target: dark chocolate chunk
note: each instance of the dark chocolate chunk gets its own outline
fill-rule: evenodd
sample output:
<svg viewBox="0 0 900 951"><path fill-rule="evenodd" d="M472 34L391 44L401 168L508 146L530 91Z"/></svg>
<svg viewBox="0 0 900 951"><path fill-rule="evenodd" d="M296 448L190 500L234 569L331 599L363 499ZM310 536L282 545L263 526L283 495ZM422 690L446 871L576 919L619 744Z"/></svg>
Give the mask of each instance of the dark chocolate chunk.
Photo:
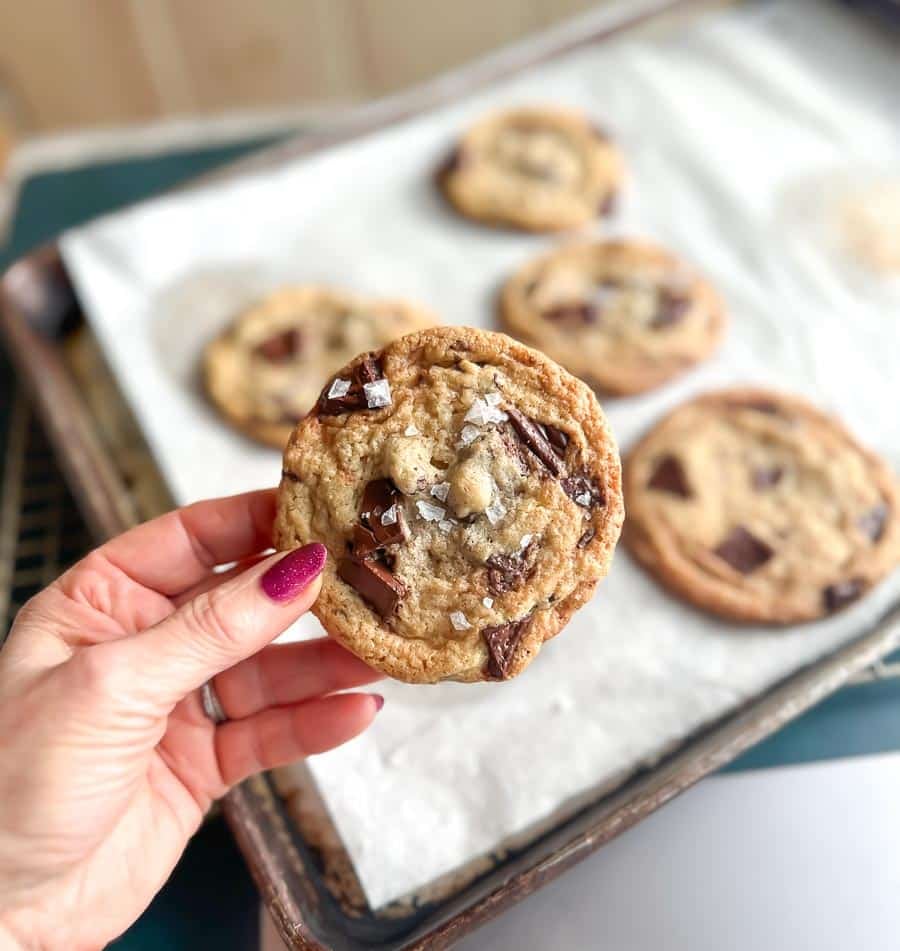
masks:
<svg viewBox="0 0 900 951"><path fill-rule="evenodd" d="M516 649L531 622L531 614L524 618L496 626L484 628L481 633L488 650L489 657L486 669L487 675L494 679L505 679L508 674L513 658Z"/></svg>
<svg viewBox="0 0 900 951"><path fill-rule="evenodd" d="M303 346L303 337L301 331L296 328L290 328L265 340L256 346L255 353L271 363L282 363L287 362L299 354Z"/></svg>
<svg viewBox="0 0 900 951"><path fill-rule="evenodd" d="M569 440L568 434L548 424L540 424L554 452L563 460L565 456Z"/></svg>
<svg viewBox="0 0 900 951"><path fill-rule="evenodd" d="M584 548L592 541L595 536L595 530L593 527L589 527L582 535L579 539L577 546L580 550Z"/></svg>
<svg viewBox="0 0 900 951"><path fill-rule="evenodd" d="M349 388L343 396L327 397L336 377L331 378L321 392L318 403L318 411L320 415L339 415L344 413L361 409L367 409L368 405L363 387L366 383L370 383L383 378L383 370L379 361L372 354L368 354L353 370Z"/></svg>
<svg viewBox="0 0 900 951"><path fill-rule="evenodd" d="M379 479L369 482L364 491L360 509L360 519L373 536L380 548L404 541L408 534L402 509L398 506L395 511L396 520L389 524L383 524L381 516L395 505L399 492L390 479Z"/></svg>
<svg viewBox="0 0 900 951"><path fill-rule="evenodd" d="M826 587L823 592L824 603L827 611L832 612L839 610L858 598L862 594L864 586L861 579L850 579L838 582Z"/></svg>
<svg viewBox="0 0 900 951"><path fill-rule="evenodd" d="M509 591L518 589L527 578L532 569L533 555L536 543L532 542L524 550L508 555L498 553L490 556L486 562L488 573L488 587L492 593L499 596Z"/></svg>
<svg viewBox="0 0 900 951"><path fill-rule="evenodd" d="M384 618L391 616L395 612L400 601L406 594L406 586L389 571L387 567L375 560L365 559L350 555L340 560L338 566L338 576L346 583L356 590L358 594Z"/></svg>
<svg viewBox="0 0 900 951"><path fill-rule="evenodd" d="M760 467L753 470L752 475L752 484L754 489L758 491L763 491L778 484L784 475L784 469L779 466L774 466L770 467Z"/></svg>
<svg viewBox="0 0 900 951"><path fill-rule="evenodd" d="M671 454L661 459L647 482L647 487L654 490L667 492L685 498L690 498L693 494L687 482L683 466L679 459Z"/></svg>
<svg viewBox="0 0 900 951"><path fill-rule="evenodd" d="M714 550L715 554L737 571L745 575L751 573L769 560L774 555L774 550L767 544L750 533L744 526L738 525L729 534Z"/></svg>
<svg viewBox="0 0 900 951"><path fill-rule="evenodd" d="M598 316L598 310L592 303L585 301L584 302L561 304L544 310L541 315L544 319L563 326L575 328L596 323Z"/></svg>
<svg viewBox="0 0 900 951"><path fill-rule="evenodd" d="M603 506L605 502L605 494L602 488L582 473L570 475L560 480L560 484L567 495L580 506L590 509Z"/></svg>
<svg viewBox="0 0 900 951"><path fill-rule="evenodd" d="M680 323L690 307L690 301L688 297L665 287L660 291L656 313L650 323L652 329L662 329Z"/></svg>
<svg viewBox="0 0 900 951"><path fill-rule="evenodd" d="M888 514L888 506L884 503L879 503L858 519L857 524L860 531L874 542L878 542L883 536Z"/></svg>
<svg viewBox="0 0 900 951"><path fill-rule="evenodd" d="M552 474L557 477L561 476L563 469L560 460L549 441L537 424L514 407L505 407L506 411L515 430L520 439Z"/></svg>
<svg viewBox="0 0 900 951"><path fill-rule="evenodd" d="M598 214L602 217L606 217L612 215L617 211L619 194L616 190L611 190L602 198L598 206Z"/></svg>

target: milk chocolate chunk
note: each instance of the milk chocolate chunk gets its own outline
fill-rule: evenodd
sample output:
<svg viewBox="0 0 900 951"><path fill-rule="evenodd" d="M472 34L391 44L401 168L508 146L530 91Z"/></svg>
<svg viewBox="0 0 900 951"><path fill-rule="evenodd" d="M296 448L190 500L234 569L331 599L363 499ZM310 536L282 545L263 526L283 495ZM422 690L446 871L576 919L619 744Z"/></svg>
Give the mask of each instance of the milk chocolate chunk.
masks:
<svg viewBox="0 0 900 951"><path fill-rule="evenodd" d="M377 542L379 548L402 542L408 535L403 511L396 501L401 497L399 491L390 479L377 479L369 482L364 491L360 509L360 520Z"/></svg>
<svg viewBox="0 0 900 951"><path fill-rule="evenodd" d="M561 479L560 484L567 495L580 506L588 509L603 506L605 502L605 495L602 488L584 474L574 474Z"/></svg>
<svg viewBox="0 0 900 951"><path fill-rule="evenodd" d="M494 679L506 679L517 647L531 622L531 614L521 619L500 625L484 628L482 632L482 636L487 646L489 657L486 669L488 676Z"/></svg>
<svg viewBox="0 0 900 951"><path fill-rule="evenodd" d="M301 352L303 344L302 332L296 328L290 328L269 338L257 345L255 352L264 359L271 363L286 363Z"/></svg>
<svg viewBox="0 0 900 951"><path fill-rule="evenodd" d="M659 295L657 311L650 323L652 329L661 329L669 327L680 322L690 308L690 300L684 295L668 289L663 289Z"/></svg>
<svg viewBox="0 0 900 951"><path fill-rule="evenodd" d="M531 570L532 555L535 543L532 542L525 550L508 555L498 553L490 556L486 562L488 573L488 589L495 595L501 595L509 591L519 588L528 576Z"/></svg>
<svg viewBox="0 0 900 951"><path fill-rule="evenodd" d="M729 534L714 550L715 554L737 571L743 574L749 574L767 562L774 555L774 550L764 542L756 537L743 526L738 525Z"/></svg>
<svg viewBox="0 0 900 951"><path fill-rule="evenodd" d="M562 460L565 456L569 440L569 436L561 430L549 424L539 424L552 448L552 449Z"/></svg>
<svg viewBox="0 0 900 951"><path fill-rule="evenodd" d="M859 530L873 542L878 542L884 534L888 513L888 509L887 505L883 503L879 503L858 519L857 523Z"/></svg>
<svg viewBox="0 0 900 951"><path fill-rule="evenodd" d="M563 468L559 458L552 445L536 423L514 407L507 407L506 411L512 425L520 439L552 474L558 478L562 473Z"/></svg>
<svg viewBox="0 0 900 951"><path fill-rule="evenodd" d="M662 491L685 498L690 498L693 494L687 482L683 466L678 458L672 455L667 455L660 460L647 483L647 487L658 491Z"/></svg>
<svg viewBox="0 0 900 951"><path fill-rule="evenodd" d="M406 594L405 585L389 571L386 566L377 561L351 555L340 560L338 566L338 576L358 593L360 597L376 610L384 619L394 614L400 601Z"/></svg>
<svg viewBox="0 0 900 951"><path fill-rule="evenodd" d="M591 303L585 302L556 305L543 311L542 315L545 319L557 324L574 328L580 326L594 324L597 320L598 315L596 307Z"/></svg>
<svg viewBox="0 0 900 951"><path fill-rule="evenodd" d="M858 598L863 593L863 582L859 579L849 579L827 586L823 592L823 598L827 611L832 612L839 610Z"/></svg>
<svg viewBox="0 0 900 951"><path fill-rule="evenodd" d="M779 466L773 466L771 467L760 467L753 470L752 477L752 484L754 489L758 491L763 491L777 485L782 479L784 472L783 468Z"/></svg>
<svg viewBox="0 0 900 951"><path fill-rule="evenodd" d="M383 378L383 370L379 362L374 359L370 353L354 370L349 388L340 396L328 396L337 378L331 378L323 389L318 402L318 409L319 415L337 415L361 409L367 409L368 405L363 387L366 383L370 383Z"/></svg>
<svg viewBox="0 0 900 951"><path fill-rule="evenodd" d="M359 558L375 558L379 550L382 546L372 532L366 527L360 524L355 524L353 530L352 553Z"/></svg>

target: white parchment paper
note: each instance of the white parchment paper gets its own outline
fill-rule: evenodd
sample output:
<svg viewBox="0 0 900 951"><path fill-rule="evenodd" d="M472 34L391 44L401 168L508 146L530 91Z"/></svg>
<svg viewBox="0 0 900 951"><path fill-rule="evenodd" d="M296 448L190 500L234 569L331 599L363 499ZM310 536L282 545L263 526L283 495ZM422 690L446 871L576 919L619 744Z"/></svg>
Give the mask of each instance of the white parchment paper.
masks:
<svg viewBox="0 0 900 951"><path fill-rule="evenodd" d="M613 131L632 173L614 231L655 236L700 266L724 292L733 320L722 352L684 379L644 397L604 401L623 449L666 410L697 391L748 380L789 388L840 414L865 441L900 465L900 308L895 286L843 260L823 225L840 190L827 182L864 184L874 162L883 176L900 173L900 143L890 93L900 87L900 64L892 47L839 11L815 2L781 2L704 17L675 35L620 41L571 55L443 110L279 171L147 203L68 234L63 249L97 334L178 502L276 483L279 454L255 447L220 423L196 389L196 364L203 342L246 301L286 280L321 281L420 300L451 322L491 326L495 289L510 271L555 240L482 229L455 217L433 193L430 170L458 132L493 106L540 101L583 106ZM520 679L506 685L385 686L386 708L366 735L309 764L375 908L565 812L578 798L650 762L687 734L862 630L900 590L896 576L844 615L795 630L734 629L682 606L647 579L621 551L598 595Z"/></svg>

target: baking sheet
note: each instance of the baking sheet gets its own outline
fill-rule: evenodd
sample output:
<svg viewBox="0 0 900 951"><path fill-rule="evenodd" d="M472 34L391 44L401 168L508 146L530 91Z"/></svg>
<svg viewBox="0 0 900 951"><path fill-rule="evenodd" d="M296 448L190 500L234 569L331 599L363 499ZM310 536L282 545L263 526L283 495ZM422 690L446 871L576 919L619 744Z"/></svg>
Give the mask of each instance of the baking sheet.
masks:
<svg viewBox="0 0 900 951"><path fill-rule="evenodd" d="M900 143L888 93L900 84L897 50L840 12L814 2L786 1L706 16L673 36L619 41L579 52L427 116L273 172L152 202L67 234L62 248L91 321L178 502L277 482L279 454L253 446L218 422L196 387L196 364L203 342L244 303L287 279L322 281L423 301L450 322L491 326L496 288L512 269L558 240L481 229L455 217L433 193L430 171L459 131L489 108L513 103L558 102L586 108L615 134L629 163L632 177L613 231L657 237L700 266L722 290L733 322L721 353L684 379L643 397L603 401L623 449L666 410L699 390L746 381L791 388L844 417L861 438L900 466L900 382L896 370L900 301L895 283L849 255L840 240L841 200L873 179L900 175ZM535 832L783 676L860 632L900 593L897 576L842 616L794 630L734 629L684 607L651 583L621 551L596 598L515 682L497 685L385 686L386 707L369 733L309 764L375 909L510 841Z"/></svg>

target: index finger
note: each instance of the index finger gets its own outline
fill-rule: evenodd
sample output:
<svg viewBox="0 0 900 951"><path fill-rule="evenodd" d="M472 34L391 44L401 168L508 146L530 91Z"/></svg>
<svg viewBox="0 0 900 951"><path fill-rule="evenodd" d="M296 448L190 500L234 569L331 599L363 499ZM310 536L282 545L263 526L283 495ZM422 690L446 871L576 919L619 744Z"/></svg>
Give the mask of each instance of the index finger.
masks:
<svg viewBox="0 0 900 951"><path fill-rule="evenodd" d="M276 490L266 489L223 498L203 501L175 510L134 528L104 544L96 552L139 584L172 597L199 583L210 574L215 566L242 559L271 547L276 505Z"/></svg>

